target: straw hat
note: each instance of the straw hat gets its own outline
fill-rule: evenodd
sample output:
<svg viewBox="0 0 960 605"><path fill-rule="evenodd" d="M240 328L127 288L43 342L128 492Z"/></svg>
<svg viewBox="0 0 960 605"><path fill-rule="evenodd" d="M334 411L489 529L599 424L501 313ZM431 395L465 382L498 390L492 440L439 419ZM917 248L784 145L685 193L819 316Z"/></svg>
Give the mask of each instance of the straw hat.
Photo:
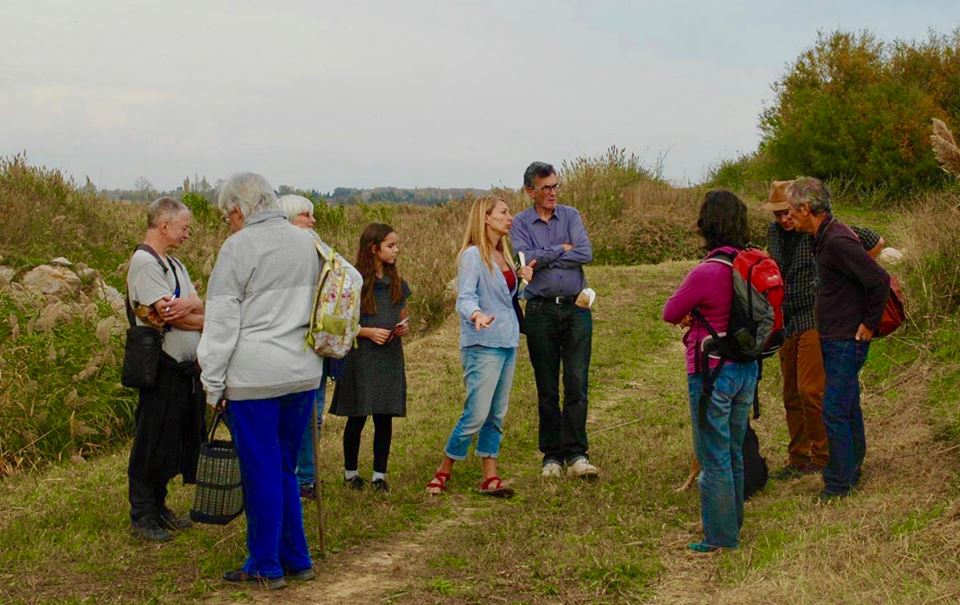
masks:
<svg viewBox="0 0 960 605"><path fill-rule="evenodd" d="M774 212L786 210L790 209L789 197L787 191L788 187L794 182L791 180L773 181L770 190L767 201L759 207L763 210Z"/></svg>

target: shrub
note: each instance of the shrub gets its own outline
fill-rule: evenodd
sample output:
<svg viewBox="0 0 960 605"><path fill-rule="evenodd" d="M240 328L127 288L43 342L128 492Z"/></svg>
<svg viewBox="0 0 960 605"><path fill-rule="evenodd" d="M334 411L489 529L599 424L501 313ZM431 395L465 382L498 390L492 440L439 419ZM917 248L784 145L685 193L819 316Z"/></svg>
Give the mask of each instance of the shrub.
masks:
<svg viewBox="0 0 960 605"><path fill-rule="evenodd" d="M798 58L783 78L775 84L776 102L761 115L762 151L770 159L772 174L782 178L805 174L820 178L853 181L859 189L881 188L889 198L945 182L927 143L927 125L932 116L947 120L960 118L960 96L956 84L960 79L960 30L949 37L932 36L924 43L895 42L887 45L868 33L855 34L840 32L818 35L817 43Z"/></svg>

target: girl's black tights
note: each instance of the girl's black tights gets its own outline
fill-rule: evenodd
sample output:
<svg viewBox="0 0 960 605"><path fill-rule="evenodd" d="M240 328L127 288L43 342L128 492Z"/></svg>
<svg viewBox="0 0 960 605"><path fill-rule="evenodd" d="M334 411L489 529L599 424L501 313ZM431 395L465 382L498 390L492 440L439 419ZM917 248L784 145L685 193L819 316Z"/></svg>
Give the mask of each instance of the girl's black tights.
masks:
<svg viewBox="0 0 960 605"><path fill-rule="evenodd" d="M374 456L373 468L375 472L386 473L392 435L392 415L373 414L374 428L374 442L373 446ZM345 470L358 470L358 458L362 431L368 416L350 416L347 421L343 436L344 466Z"/></svg>

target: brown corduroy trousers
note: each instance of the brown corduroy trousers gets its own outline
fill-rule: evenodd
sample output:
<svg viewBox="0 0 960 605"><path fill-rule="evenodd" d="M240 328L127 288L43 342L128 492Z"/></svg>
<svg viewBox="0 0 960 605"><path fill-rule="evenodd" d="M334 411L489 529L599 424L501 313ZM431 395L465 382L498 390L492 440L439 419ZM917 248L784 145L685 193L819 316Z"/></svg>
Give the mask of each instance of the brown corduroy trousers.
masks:
<svg viewBox="0 0 960 605"><path fill-rule="evenodd" d="M819 334L814 328L789 337L779 352L783 382L783 397L790 440L788 465L799 468L826 465L829 455L826 433L822 418L822 405L825 377Z"/></svg>

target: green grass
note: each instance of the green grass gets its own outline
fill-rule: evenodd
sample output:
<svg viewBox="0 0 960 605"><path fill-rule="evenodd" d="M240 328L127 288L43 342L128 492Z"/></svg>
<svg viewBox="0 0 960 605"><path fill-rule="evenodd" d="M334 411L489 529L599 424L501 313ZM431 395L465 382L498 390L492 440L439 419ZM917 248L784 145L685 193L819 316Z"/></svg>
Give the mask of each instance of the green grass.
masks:
<svg viewBox="0 0 960 605"><path fill-rule="evenodd" d="M323 600L327 586L371 568L365 554L380 549L397 554L394 564L361 594L371 602L486 603L492 595L516 603L727 602L837 602L846 594L861 594L866 602L914 602L960 591L960 570L951 549L958 546L956 460L935 437L924 414L945 375L923 374L889 390L916 357L909 332L874 345L864 378L869 447L864 489L853 498L830 506L816 505L817 477L771 483L747 505L742 549L717 556L695 557L683 545L698 538L699 500L696 491L674 492L687 474L691 450L680 331L658 319L663 302L691 263L667 263L659 266L589 268L589 279L597 291L588 425L592 458L603 474L597 483L540 481L535 389L524 345L521 349L501 457L501 475L513 481L518 495L505 501L487 499L472 490L481 478L478 462L471 458L455 466L447 495L429 499L422 489L441 457L441 447L461 410L463 394L454 320L406 346L410 416L396 420L388 497L344 489L340 483L342 418L328 416L321 440L320 475L325 481L327 560L318 563L319 581L287 590L292 599ZM260 594L254 589L239 591L219 581L220 573L239 564L244 552L244 520L225 527L200 526L163 545L143 545L128 535L125 474L126 450L122 448L84 463L54 465L45 472L17 475L0 482L0 602L176 602L250 600ZM754 423L772 470L785 458L786 433L779 401L777 363L768 361L762 390L763 416ZM172 483L171 502L180 512L189 508L192 489ZM361 452L360 472L368 477L371 462L369 429ZM315 511L308 504L305 523L312 544L315 540Z"/></svg>

